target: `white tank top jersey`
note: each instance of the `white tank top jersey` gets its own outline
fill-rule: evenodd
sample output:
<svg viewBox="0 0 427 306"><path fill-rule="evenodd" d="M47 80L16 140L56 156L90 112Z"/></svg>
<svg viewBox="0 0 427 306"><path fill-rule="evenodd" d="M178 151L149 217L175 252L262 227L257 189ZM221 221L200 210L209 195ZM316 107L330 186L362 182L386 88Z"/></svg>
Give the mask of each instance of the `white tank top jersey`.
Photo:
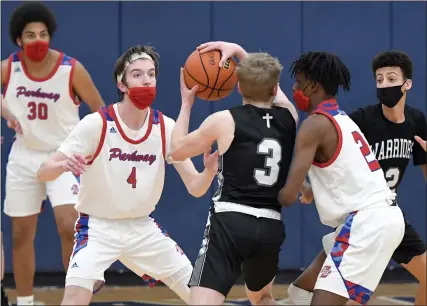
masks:
<svg viewBox="0 0 427 306"><path fill-rule="evenodd" d="M150 215L154 210L161 196L163 190L165 174L165 157L168 149L167 147L173 128L174 121L157 110L150 109L143 127L138 131L131 130L124 124L117 111L117 103L100 109L97 113L86 115L58 150L68 156L76 153L93 155L89 158L89 165L87 169L80 177L80 187L79 196L76 208L79 212L100 218L111 219L135 218Z"/></svg>
<svg viewBox="0 0 427 306"><path fill-rule="evenodd" d="M21 141L27 148L38 151L47 152L55 151L69 134L78 122L80 121L78 109L79 103L73 92L72 83L72 76L76 60L66 55L61 52L56 64L51 73L46 78L37 78L30 75L22 59L21 52L15 52L9 56L8 63L8 78L5 84L4 99L7 107L10 111L18 120L23 130L23 135L16 134L17 141Z"/></svg>
<svg viewBox="0 0 427 306"><path fill-rule="evenodd" d="M341 224L350 213L377 205L384 205L391 204L394 197L384 178L384 174L367 141L360 129L339 107L335 100L328 100L321 103L311 114L321 114L327 117L332 121L338 132L339 140L336 152L328 163L318 163L314 162L309 171L309 177L313 192L316 206L322 223L332 227L336 227Z"/></svg>

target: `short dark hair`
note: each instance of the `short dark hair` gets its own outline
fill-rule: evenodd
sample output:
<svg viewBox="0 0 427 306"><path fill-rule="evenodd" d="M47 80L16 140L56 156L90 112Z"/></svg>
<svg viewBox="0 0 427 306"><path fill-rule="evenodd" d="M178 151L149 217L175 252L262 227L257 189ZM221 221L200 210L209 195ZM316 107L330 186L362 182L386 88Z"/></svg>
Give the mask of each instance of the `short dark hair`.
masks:
<svg viewBox="0 0 427 306"><path fill-rule="evenodd" d="M387 51L379 53L375 56L372 62L372 69L375 77L377 69L387 67L400 67L403 73L404 79L412 79L413 71L413 65L412 61L409 56L405 53L401 51L393 50L389 50L391 51Z"/></svg>
<svg viewBox="0 0 427 306"><path fill-rule="evenodd" d="M335 96L338 92L338 88L342 87L344 91L349 91L351 84L351 76L349 71L345 64L341 61L339 57L333 54L326 52L314 52L310 51L300 56L300 58L292 63L290 69L292 78L299 73L303 73L306 79L320 84L328 95Z"/></svg>
<svg viewBox="0 0 427 306"><path fill-rule="evenodd" d="M160 56L155 50L155 48L149 45L136 45L136 46L129 48L125 53L120 56L116 62L114 69L114 73L113 77L116 84L117 82L117 76L123 73L126 63L130 61L131 56L136 53L139 54L145 53L149 55L153 59L155 68L155 75L157 79L159 72L159 62ZM126 79L126 75L124 74L121 82L127 86ZM121 100L123 97L123 92L118 89L118 93Z"/></svg>
<svg viewBox="0 0 427 306"><path fill-rule="evenodd" d="M21 36L23 31L27 24L34 22L40 22L45 24L50 37L54 36L57 26L56 21L54 16L48 7L38 2L29 2L22 5L15 9L10 20L9 29L9 34L12 41L17 46L16 40Z"/></svg>

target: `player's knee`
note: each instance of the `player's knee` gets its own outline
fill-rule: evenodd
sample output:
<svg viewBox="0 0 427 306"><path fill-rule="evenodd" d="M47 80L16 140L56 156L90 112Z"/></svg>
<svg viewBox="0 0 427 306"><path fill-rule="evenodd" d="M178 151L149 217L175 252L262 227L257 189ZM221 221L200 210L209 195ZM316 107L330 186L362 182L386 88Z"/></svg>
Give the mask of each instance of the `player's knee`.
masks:
<svg viewBox="0 0 427 306"><path fill-rule="evenodd" d="M36 227L33 224L32 220L25 217L23 217L18 220L15 217L12 222L12 236L13 246L15 249L24 247L29 245L33 245L33 242L35 238Z"/></svg>
<svg viewBox="0 0 427 306"><path fill-rule="evenodd" d="M93 287L94 289L95 280L76 277L70 277L66 279L64 295L61 305L88 305L92 297Z"/></svg>
<svg viewBox="0 0 427 306"><path fill-rule="evenodd" d="M57 229L61 239L73 240L74 234L75 232L74 227L76 220L76 219L71 216L66 216L68 217L63 217L58 220L57 221Z"/></svg>
<svg viewBox="0 0 427 306"><path fill-rule="evenodd" d="M310 305L313 295L313 293L297 287L292 284L288 287L288 294L289 298L293 304L298 305Z"/></svg>
<svg viewBox="0 0 427 306"><path fill-rule="evenodd" d="M162 280L163 284L164 283L182 299L186 304L190 304L190 289L188 285L192 272L193 268L191 264L190 264L185 267L167 278Z"/></svg>
<svg viewBox="0 0 427 306"><path fill-rule="evenodd" d="M272 287L274 280L274 278L271 282L266 285L265 284L257 283L246 283L246 294L252 305L271 305L274 301L273 295L272 292Z"/></svg>

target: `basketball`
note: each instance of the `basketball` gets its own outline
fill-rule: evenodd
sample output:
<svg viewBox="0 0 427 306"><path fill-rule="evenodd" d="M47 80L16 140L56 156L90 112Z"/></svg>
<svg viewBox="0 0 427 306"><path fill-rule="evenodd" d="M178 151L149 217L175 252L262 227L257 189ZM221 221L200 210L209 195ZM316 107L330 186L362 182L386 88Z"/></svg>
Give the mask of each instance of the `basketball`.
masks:
<svg viewBox="0 0 427 306"><path fill-rule="evenodd" d="M231 58L226 61L222 68L219 67L219 62L221 58L221 52L217 50L210 51L205 53L201 53L196 50L188 58L184 66L184 80L187 88L191 89L193 86L198 85L198 90L196 96L203 100L214 101L221 99L231 94L237 83L236 66L236 62Z"/></svg>

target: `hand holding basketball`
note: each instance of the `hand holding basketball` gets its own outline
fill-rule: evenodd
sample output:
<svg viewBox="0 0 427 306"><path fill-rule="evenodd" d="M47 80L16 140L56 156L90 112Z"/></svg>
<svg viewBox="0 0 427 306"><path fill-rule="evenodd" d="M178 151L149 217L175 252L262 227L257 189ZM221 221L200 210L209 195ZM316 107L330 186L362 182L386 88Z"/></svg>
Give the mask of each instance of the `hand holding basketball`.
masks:
<svg viewBox="0 0 427 306"><path fill-rule="evenodd" d="M187 59L184 66L183 76L185 85L189 89L193 89L195 85L198 85L198 89L195 93L196 96L203 100L214 101L221 99L231 94L237 83L236 65L235 61L231 58L226 59L222 67L220 67L219 63L222 57L221 51L217 50L207 51L202 53L197 50L194 50Z"/></svg>
<svg viewBox="0 0 427 306"><path fill-rule="evenodd" d="M194 85L190 90L187 86L184 79L183 68L181 68L180 71L180 85L182 104L183 106L187 106L191 108L193 105L195 100L195 96L198 89L198 85Z"/></svg>
<svg viewBox="0 0 427 306"><path fill-rule="evenodd" d="M226 63L227 59L237 56L240 61L244 58L247 54L243 49L242 47L234 43L232 43L221 41L215 41L213 42L207 42L202 44L197 47L197 50L202 54L210 51L219 50L221 53L221 58L219 62L219 67L224 67L222 66ZM241 56L238 55L243 55L243 57Z"/></svg>

